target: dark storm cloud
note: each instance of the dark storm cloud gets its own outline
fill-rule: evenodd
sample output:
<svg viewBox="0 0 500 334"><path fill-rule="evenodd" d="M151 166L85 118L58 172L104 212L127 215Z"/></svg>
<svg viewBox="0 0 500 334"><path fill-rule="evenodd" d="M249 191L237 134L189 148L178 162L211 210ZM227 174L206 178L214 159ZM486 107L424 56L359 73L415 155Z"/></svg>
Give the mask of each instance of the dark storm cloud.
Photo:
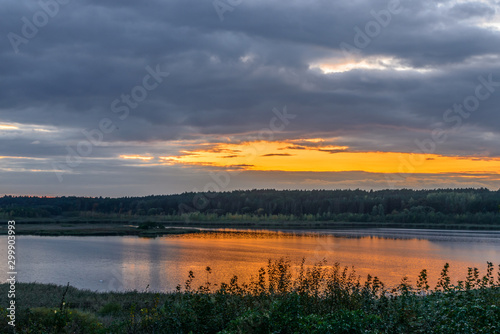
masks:
<svg viewBox="0 0 500 334"><path fill-rule="evenodd" d="M461 3L456 5L451 8L450 13L460 19L466 19L474 17L492 17L495 13L495 8L481 2L471 2L467 3Z"/></svg>
<svg viewBox="0 0 500 334"><path fill-rule="evenodd" d="M398 71L394 69L357 69L346 72L326 74L313 68L313 64L347 62L339 44L345 43L355 46L356 26L364 32L367 23L375 20L372 11L380 13L389 7L389 1L295 1L287 2L245 1L224 14L222 22L210 1L109 1L85 0L59 5L58 12L39 28L35 36L18 45L19 52L15 53L8 37L9 32L22 36L23 16L31 22L41 8L37 1L2 2L0 65L0 121L55 126L61 131L55 136L1 137L1 155L64 157L66 146L86 137L80 131L98 128L99 120L111 118L118 129L104 137L105 142L122 144L93 150L92 157L113 156L124 153L128 143L194 139L215 135L247 138L268 126L275 108L286 108L298 117L282 132L274 134L276 139L284 139L320 136L342 138L334 144L349 146L352 151L412 151L416 149L414 141L427 139L433 129L452 127L443 121L445 111L474 93L480 76L487 78L490 73L496 83L500 80L500 32L486 24L498 22L499 6L497 2L401 1L398 14L392 14L389 23L363 48L359 48L360 59L372 59L375 63L393 58L401 65L424 71ZM500 87L495 86L495 91L467 118L462 119L463 126L438 147L436 153L465 155L486 152L494 157L500 155L497 142L500 126ZM121 120L112 108L111 103L142 83L148 67L155 69L157 65L170 74ZM141 149L130 148L137 155ZM161 152L156 146L149 151Z"/></svg>
<svg viewBox="0 0 500 334"><path fill-rule="evenodd" d="M292 154L286 153L270 153L272 154L266 154L261 156L263 157L267 157L282 156L292 156Z"/></svg>

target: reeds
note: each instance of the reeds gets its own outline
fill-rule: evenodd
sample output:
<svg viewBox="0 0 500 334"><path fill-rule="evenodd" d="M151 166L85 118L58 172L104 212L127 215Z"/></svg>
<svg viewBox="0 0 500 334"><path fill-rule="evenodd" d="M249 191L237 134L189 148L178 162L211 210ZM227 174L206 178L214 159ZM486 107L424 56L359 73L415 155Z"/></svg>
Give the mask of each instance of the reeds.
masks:
<svg viewBox="0 0 500 334"><path fill-rule="evenodd" d="M353 268L334 263L330 266L325 259L307 267L304 260L295 267L286 257L268 261L267 266L260 269L249 282L241 282L235 275L229 281L216 284L210 281L212 270L209 266L201 273L190 272L185 283L172 292L164 293L138 292L112 293L98 293L50 285L18 283L17 333L252 333L482 333L500 333L500 266L497 274L492 263L488 263L486 272L482 276L477 268L470 268L464 281L452 282L449 276L449 264L445 265L435 287L430 287L427 270L422 270L413 287L405 276L396 287L387 287L376 277L368 276L363 281ZM0 327L1 333L13 332L3 318ZM204 283L197 287L193 286L197 275L204 279ZM6 314L5 308L0 307L2 319ZM1 296L6 288L5 284L0 286Z"/></svg>

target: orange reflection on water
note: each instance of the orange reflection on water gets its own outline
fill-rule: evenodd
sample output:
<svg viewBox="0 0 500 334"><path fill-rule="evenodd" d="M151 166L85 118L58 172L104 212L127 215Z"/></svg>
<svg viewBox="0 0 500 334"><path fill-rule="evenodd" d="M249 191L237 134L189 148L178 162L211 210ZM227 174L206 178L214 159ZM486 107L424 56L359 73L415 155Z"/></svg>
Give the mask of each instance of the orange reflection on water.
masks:
<svg viewBox="0 0 500 334"><path fill-rule="evenodd" d="M267 266L269 259L289 258L292 264L292 273L296 272L303 257L309 266L326 258L329 267L338 261L341 266L353 266L363 282L367 275L377 276L389 287L397 285L406 274L414 285L421 269L427 268L430 286L434 287L445 262L450 263L450 275L453 283L466 277L468 267L477 267L483 276L487 260L496 265L500 264L500 232L490 231L484 232L386 229L345 230L334 230L334 235L280 233L271 231L243 232L236 231L172 236L153 239L131 237L51 237L21 236L18 241L24 255L19 267L19 281L64 284L68 282L79 288L95 290L135 290L144 291L149 284L149 291L171 291L179 284L183 285L191 269L195 273L194 289L205 283L207 278L213 283L228 282L233 275L238 275L240 283L249 282L252 276L257 276L259 268ZM212 268L212 273L208 275L204 269L208 266ZM0 246L6 246L6 239L0 239Z"/></svg>
<svg viewBox="0 0 500 334"><path fill-rule="evenodd" d="M259 269L267 266L268 260L283 257L290 259L292 263L292 270L296 272L302 259L305 258L307 267L326 258L328 267L338 262L343 266L353 266L363 282L368 274L379 277L387 286L395 286L406 275L413 284L422 269L428 269L430 285L434 286L445 263L450 262L450 275L454 283L459 279L464 279L468 267L477 267L484 272L486 261L500 262L499 254L483 248L472 249L454 244L417 239L394 239L375 237L361 237L357 238L337 237L313 234L303 235L269 232L261 233L250 232L240 233L226 233L193 234L142 240L126 241L128 247L136 248L140 244L142 250L127 254L123 259L124 277L136 277L125 286L129 288L142 282L160 290L173 289L178 284L183 285L190 270L195 273L194 287L204 284L208 277L212 283L228 282L233 275L237 275L240 282L248 282L252 277L256 277ZM205 270L208 265L213 271L208 275ZM484 257L485 251L489 258Z"/></svg>

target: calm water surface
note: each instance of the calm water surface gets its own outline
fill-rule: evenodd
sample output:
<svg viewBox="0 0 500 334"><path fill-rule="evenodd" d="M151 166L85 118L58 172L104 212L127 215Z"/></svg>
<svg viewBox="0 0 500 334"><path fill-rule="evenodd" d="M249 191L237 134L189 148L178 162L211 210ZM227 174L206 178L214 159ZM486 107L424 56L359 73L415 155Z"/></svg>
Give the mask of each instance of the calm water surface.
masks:
<svg viewBox="0 0 500 334"><path fill-rule="evenodd" d="M483 273L488 260L497 266L500 262L500 232L479 232L391 229L366 229L362 230L323 230L299 235L275 231L261 231L264 233L228 233L187 235L150 239L134 237L53 237L19 236L17 240L17 265L19 281L64 284L68 282L75 287L101 291L114 290L145 290L148 285L150 290L158 291L173 290L177 284L183 284L190 270L194 271L198 285L206 280L205 268L209 266L213 269L210 279L213 283L228 282L232 275L238 275L241 281L247 281L257 274L259 268L266 265L269 258L288 257L296 267L304 257L308 265L326 258L329 265L339 261L342 266L354 266L358 274L364 279L368 273L379 278L389 286L397 284L405 274L414 282L421 269L427 268L433 285L446 261L451 265L450 272L454 281L464 278L468 267L478 267ZM6 274L6 252L1 252L0 270ZM6 249L6 238L0 238L0 248Z"/></svg>

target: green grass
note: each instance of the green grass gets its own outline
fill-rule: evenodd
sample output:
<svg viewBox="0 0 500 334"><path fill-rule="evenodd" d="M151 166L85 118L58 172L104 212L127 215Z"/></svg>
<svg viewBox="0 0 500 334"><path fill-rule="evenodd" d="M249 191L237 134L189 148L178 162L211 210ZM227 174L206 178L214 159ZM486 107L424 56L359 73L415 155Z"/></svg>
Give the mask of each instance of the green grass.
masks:
<svg viewBox="0 0 500 334"><path fill-rule="evenodd" d="M16 333L377 333L500 333L500 272L494 273L493 265L489 263L487 272L482 275L474 268L470 269L465 280L452 285L448 276L448 266L444 267L437 286L431 289L427 283L426 270L422 271L415 286L410 286L404 278L397 287L387 288L375 277L368 277L363 283L351 269L339 265L327 266L325 261L305 269L303 262L297 275L293 275L290 262L284 258L269 262L267 267L260 270L250 282L242 283L235 276L230 282L215 284L208 281L202 286L194 287L191 279L196 275L190 271L187 281L175 291L170 293L124 292L99 293L68 287L31 283L18 283L16 294L17 311L16 318ZM7 325L6 308L0 308L1 321L0 332L7 333L13 332ZM7 285L3 283L0 287L0 305L4 306L7 302ZM211 270L208 266L205 272L196 274L208 278Z"/></svg>
<svg viewBox="0 0 500 334"><path fill-rule="evenodd" d="M195 233L200 232L200 228L268 229L293 229L297 230L359 228L399 228L465 230L500 230L500 225L434 224L404 224L385 222L343 222L321 221L300 221L246 220L183 221L182 221L165 221L154 217L150 219L124 220L113 221L94 219L88 219L84 221L63 219L55 221L37 220L16 220L16 235L64 236L121 236L134 235L148 237L175 234ZM0 235L8 233L6 226L0 226ZM163 228L147 228L149 223ZM139 228L144 225L146 228Z"/></svg>
<svg viewBox="0 0 500 334"><path fill-rule="evenodd" d="M197 233L201 230L194 228L169 227L162 224L155 223L153 224L162 226L162 228L141 228L141 225L146 223L141 223L137 226L129 223L75 223L71 224L65 223L32 223L16 222L16 235L60 236L133 236L154 237L163 235L193 233ZM7 230L6 226L2 226L0 230L0 234L6 234Z"/></svg>

